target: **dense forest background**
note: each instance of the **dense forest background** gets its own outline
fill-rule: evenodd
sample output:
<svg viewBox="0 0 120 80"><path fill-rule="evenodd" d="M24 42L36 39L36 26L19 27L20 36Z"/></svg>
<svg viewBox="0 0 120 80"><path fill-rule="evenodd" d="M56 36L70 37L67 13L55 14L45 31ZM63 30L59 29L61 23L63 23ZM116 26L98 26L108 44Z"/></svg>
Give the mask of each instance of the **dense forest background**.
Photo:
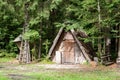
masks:
<svg viewBox="0 0 120 80"><path fill-rule="evenodd" d="M83 37L84 42L91 42L92 46L98 57L100 57L102 53L103 54L111 54L113 60L117 60L116 59L120 53L120 4L120 0L0 0L0 55L3 56L3 55L16 53L17 55L19 52L19 50L16 45L13 41L15 38L21 34L23 34L23 39L28 40L30 45L30 53L34 55L34 59L40 59L40 57L45 57L48 53L50 47L58 31L61 27L65 27L66 30L74 29L78 31L81 30L85 32L86 32L89 37L88 37L84 39ZM25 30L27 27L27 29L24 33L24 28Z"/></svg>

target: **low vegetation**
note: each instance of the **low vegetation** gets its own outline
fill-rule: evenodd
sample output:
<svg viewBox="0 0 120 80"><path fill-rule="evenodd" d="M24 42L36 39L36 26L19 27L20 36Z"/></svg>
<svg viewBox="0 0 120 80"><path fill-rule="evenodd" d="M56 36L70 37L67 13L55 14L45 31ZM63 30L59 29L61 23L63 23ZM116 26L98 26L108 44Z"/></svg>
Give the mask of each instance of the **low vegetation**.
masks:
<svg viewBox="0 0 120 80"><path fill-rule="evenodd" d="M3 57L5 58L0 58L0 63L3 63L8 62L12 60L14 60L14 58Z"/></svg>
<svg viewBox="0 0 120 80"><path fill-rule="evenodd" d="M29 77L27 79L23 77L23 79L21 80L119 80L120 78L120 76L115 73L117 72L111 71L92 71L88 72L90 71L85 72L81 71L82 72L73 72L69 71L71 72L67 71L66 72L62 71L58 72L54 71L56 72L52 71L48 72L44 71L46 72L41 72L37 73L39 72L35 73L26 73L23 75ZM9 80L11 79L7 79L9 78L2 76L0 73L0 80Z"/></svg>
<svg viewBox="0 0 120 80"><path fill-rule="evenodd" d="M2 73L0 73L0 80L11 80L9 78L2 75Z"/></svg>
<svg viewBox="0 0 120 80"><path fill-rule="evenodd" d="M100 66L99 67L94 69L95 68L91 67L88 65L90 67L83 69L85 68L81 69L83 68L77 70L75 69L76 70L64 69L47 69L43 66L44 67L39 66L42 64L48 64L47 60L45 58L42 63L38 64L34 64L22 65L23 64L19 65L11 64L11 65L8 63L6 63L10 61L14 58L0 58L0 63L4 63L4 65L2 64L0 64L0 80L120 80L120 73L115 69L116 68L112 69L108 67ZM51 62L50 63L51 65Z"/></svg>
<svg viewBox="0 0 120 80"><path fill-rule="evenodd" d="M85 72L87 71L83 72L85 71L75 72L70 72L72 71L68 72L70 71L63 72L65 71L61 72L62 71L58 72L48 72L36 73L32 74L34 73L27 74L30 76L34 76L33 77L37 79L35 80L117 80L118 79L119 80L120 78L117 74L116 76L116 72L112 71L89 71Z"/></svg>
<svg viewBox="0 0 120 80"><path fill-rule="evenodd" d="M7 51L2 49L1 51L0 49L0 58L15 58L16 57L16 53L12 52L13 53L7 52Z"/></svg>

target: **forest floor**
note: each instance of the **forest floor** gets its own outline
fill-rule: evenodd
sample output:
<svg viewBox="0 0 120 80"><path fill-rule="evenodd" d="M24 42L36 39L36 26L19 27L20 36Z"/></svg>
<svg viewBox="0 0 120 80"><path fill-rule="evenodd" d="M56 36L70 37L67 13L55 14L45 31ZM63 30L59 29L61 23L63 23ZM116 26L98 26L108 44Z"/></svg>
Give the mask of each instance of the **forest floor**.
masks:
<svg viewBox="0 0 120 80"><path fill-rule="evenodd" d="M43 64L39 63L31 64L26 64L22 65L24 64L21 65L16 62L17 61L15 61L10 62L12 61L8 62L0 63L0 73L5 76L9 78L8 80L68 80L66 79L50 79L44 78L45 75L45 77L52 74L60 78L64 75L63 74L67 75L69 74L65 72L67 72L75 74L79 74L78 73L82 75L84 72L87 76L86 72L87 73L89 73L88 75L91 75L92 72L94 74L93 77L96 75L97 76L100 76L95 74L97 70L97 74L100 73L101 76L103 77L105 73L105 76L107 71L108 72L112 73L112 75L108 73L107 73L108 75L105 80L120 80L120 69L115 67L117 66L115 65L110 66L106 67L104 66L95 67L88 65L67 65L51 64ZM114 79L106 79L109 78L109 75L112 78ZM103 80L101 79L95 79L98 80ZM91 80L89 79L84 79L87 80ZM71 79L72 80L73 76ZM102 72L103 74L101 74ZM41 79L40 77L41 75ZM56 75L57 74L59 75Z"/></svg>

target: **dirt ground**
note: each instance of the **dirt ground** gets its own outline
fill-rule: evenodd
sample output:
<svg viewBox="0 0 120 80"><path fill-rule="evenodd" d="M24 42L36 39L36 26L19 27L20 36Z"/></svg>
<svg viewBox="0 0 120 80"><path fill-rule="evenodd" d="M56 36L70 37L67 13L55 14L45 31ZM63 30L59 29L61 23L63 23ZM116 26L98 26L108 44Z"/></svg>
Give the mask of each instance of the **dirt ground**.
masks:
<svg viewBox="0 0 120 80"><path fill-rule="evenodd" d="M105 66L101 66L97 67L99 66L84 65L71 65L73 64L69 65L65 65L67 64L62 65L58 64L39 64L41 63L29 64L23 65L23 64L21 65L16 62L10 62L6 63L0 63L0 71L2 74L3 72L5 76L7 76L13 80L20 80L24 79L28 80L32 78L33 77L23 75L26 73L30 73L33 72L33 73L37 72L50 71L57 71L55 70L59 71L64 70L64 71L66 70L78 72L81 71L91 71L101 69L101 70L106 69L112 69L110 68L114 69L118 69L117 68L116 64L114 64L110 66L106 67ZM119 68L117 71L120 72Z"/></svg>

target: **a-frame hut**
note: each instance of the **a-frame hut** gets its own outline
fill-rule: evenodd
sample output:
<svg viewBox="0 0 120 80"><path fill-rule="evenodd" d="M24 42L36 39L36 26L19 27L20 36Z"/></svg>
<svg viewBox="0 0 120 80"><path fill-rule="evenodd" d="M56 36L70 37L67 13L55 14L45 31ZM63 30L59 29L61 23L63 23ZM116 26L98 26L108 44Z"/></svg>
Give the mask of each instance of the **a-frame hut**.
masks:
<svg viewBox="0 0 120 80"><path fill-rule="evenodd" d="M89 46L82 41L79 40L75 31L73 30L65 31L64 28L61 28L58 33L49 51L48 55L51 60L56 63L63 64L83 64L83 63L92 61L92 60L94 56L95 55L90 54L92 53L92 50L90 50ZM84 35L83 33L82 35Z"/></svg>

